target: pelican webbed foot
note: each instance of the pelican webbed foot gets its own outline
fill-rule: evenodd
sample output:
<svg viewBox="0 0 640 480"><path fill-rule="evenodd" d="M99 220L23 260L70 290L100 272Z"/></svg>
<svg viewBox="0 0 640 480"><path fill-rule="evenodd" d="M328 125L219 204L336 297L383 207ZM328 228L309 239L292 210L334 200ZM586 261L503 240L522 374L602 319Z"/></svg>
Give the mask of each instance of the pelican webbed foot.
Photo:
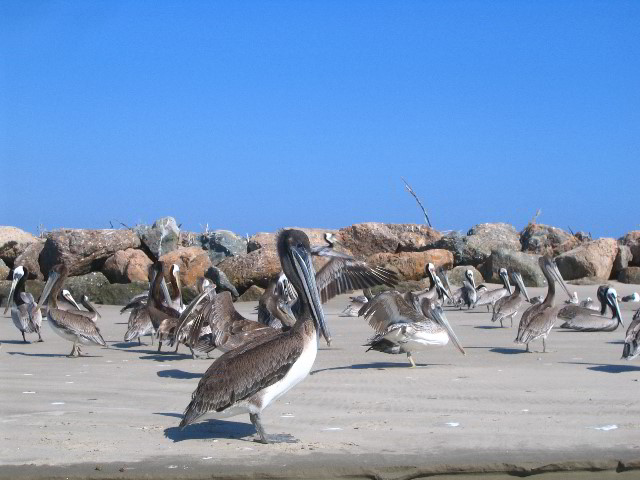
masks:
<svg viewBox="0 0 640 480"><path fill-rule="evenodd" d="M407 353L407 356L411 364L412 365L408 368L416 368L416 364L413 358L412 357L411 353Z"/></svg>

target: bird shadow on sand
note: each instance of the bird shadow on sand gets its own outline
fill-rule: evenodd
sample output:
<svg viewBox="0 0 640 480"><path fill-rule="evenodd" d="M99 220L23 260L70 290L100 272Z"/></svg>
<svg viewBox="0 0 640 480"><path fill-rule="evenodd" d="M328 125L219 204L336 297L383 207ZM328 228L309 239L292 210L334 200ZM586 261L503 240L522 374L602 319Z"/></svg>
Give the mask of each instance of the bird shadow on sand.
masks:
<svg viewBox="0 0 640 480"><path fill-rule="evenodd" d="M575 365L590 365L586 369L598 372L614 374L634 372L640 372L640 366L628 365L602 364L597 364L582 362L559 362L559 363Z"/></svg>
<svg viewBox="0 0 640 480"><path fill-rule="evenodd" d="M357 370L364 369L374 369L383 370L391 368L404 368L406 369L410 367L410 363L408 362L400 362L396 363L386 362L375 362L364 364L355 364L347 366L325 368L316 370L311 372L310 375L314 375L323 372L341 370L349 370L353 369ZM451 365L449 364L436 364L438 363L422 364L417 363L416 367L442 366Z"/></svg>
<svg viewBox="0 0 640 480"><path fill-rule="evenodd" d="M249 423L220 420L211 420L190 425L182 429L177 426L173 427L169 427L164 430L165 436L174 442L178 442L186 440L206 440L223 438L228 439L243 439L254 436L256 432L255 428ZM178 418L182 418L182 414L155 413L159 415L174 416Z"/></svg>
<svg viewBox="0 0 640 480"><path fill-rule="evenodd" d="M204 375L201 373L193 373L178 369L169 369L165 370L157 371L157 376L162 378L185 379L191 379L200 378Z"/></svg>
<svg viewBox="0 0 640 480"><path fill-rule="evenodd" d="M498 329L504 328L503 327L497 326L488 325L483 325L481 326L475 326L472 328L481 329L485 329L489 330Z"/></svg>
<svg viewBox="0 0 640 480"><path fill-rule="evenodd" d="M529 353L523 348L512 348L497 347L489 349L490 352L498 353L508 355Z"/></svg>
<svg viewBox="0 0 640 480"><path fill-rule="evenodd" d="M625 342L622 340L618 340L620 341L615 341L605 342L608 344L619 345L623 345Z"/></svg>
<svg viewBox="0 0 640 480"><path fill-rule="evenodd" d="M45 342L41 342L33 341L25 342L21 340L2 340L0 343L8 345L10 344L13 345L28 345L38 343L43 343Z"/></svg>

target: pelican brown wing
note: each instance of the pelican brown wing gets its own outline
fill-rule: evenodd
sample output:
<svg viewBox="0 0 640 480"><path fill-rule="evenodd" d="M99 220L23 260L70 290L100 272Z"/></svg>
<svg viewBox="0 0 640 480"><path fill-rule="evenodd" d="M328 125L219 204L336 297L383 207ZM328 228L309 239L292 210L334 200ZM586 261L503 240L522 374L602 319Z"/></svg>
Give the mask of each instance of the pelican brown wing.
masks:
<svg viewBox="0 0 640 480"><path fill-rule="evenodd" d="M302 353L304 342L299 333L290 331L281 333L267 341L256 340L245 345L241 348L227 352L214 361L204 374L192 396L192 400L185 411L180 427L185 427L209 411L221 411L240 401L249 399L252 395L282 379Z"/></svg>
<svg viewBox="0 0 640 480"><path fill-rule="evenodd" d="M419 313L396 291L389 291L378 294L366 304L363 307L360 311L360 315L364 317L377 334L381 334L385 332L392 326L396 324L409 324L417 322L424 321L425 317Z"/></svg>
<svg viewBox="0 0 640 480"><path fill-rule="evenodd" d="M340 256L334 256L316 273L316 282L321 298L322 303L325 303L337 295L360 289L369 288L378 285L386 285L393 288L398 282L397 275L393 272L380 266L374 267L369 266L366 262L360 261L348 256L342 255Z"/></svg>
<svg viewBox="0 0 640 480"><path fill-rule="evenodd" d="M625 359L630 360L636 357L640 354L640 308L634 315L633 319L626 332L626 334L622 358Z"/></svg>
<svg viewBox="0 0 640 480"><path fill-rule="evenodd" d="M48 317L49 321L53 321L58 329L65 331L71 335L75 335L102 346L107 346L98 328L94 322L80 311L66 311L58 309L50 309Z"/></svg>

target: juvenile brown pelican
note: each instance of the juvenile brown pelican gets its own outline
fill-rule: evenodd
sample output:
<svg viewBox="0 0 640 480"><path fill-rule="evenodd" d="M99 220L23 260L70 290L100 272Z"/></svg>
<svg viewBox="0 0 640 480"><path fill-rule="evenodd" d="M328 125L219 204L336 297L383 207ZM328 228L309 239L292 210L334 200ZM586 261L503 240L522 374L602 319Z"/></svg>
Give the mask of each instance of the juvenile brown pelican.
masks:
<svg viewBox="0 0 640 480"><path fill-rule="evenodd" d="M229 291L234 299L238 299L239 294L234 286L222 270L212 265L205 273L205 277L209 278L214 282L216 287L220 292L225 291Z"/></svg>
<svg viewBox="0 0 640 480"><path fill-rule="evenodd" d="M420 351L434 345L446 345L450 338L455 346L464 354L464 350L446 318L443 309L427 298L423 298L420 302L420 313L396 291L387 291L377 295L363 307L362 314L377 334L366 343L369 349L391 354L406 353L412 367L416 366L415 362L412 357L412 352Z"/></svg>
<svg viewBox="0 0 640 480"><path fill-rule="evenodd" d="M79 305L71 294L69 290L63 288L58 295L58 302L59 300L58 308L62 310L81 310Z"/></svg>
<svg viewBox="0 0 640 480"><path fill-rule="evenodd" d="M640 294L639 294L636 292L635 292L630 295L625 296L621 298L621 301L624 302L640 302Z"/></svg>
<svg viewBox="0 0 640 480"><path fill-rule="evenodd" d="M586 332L605 331L615 331L620 324L624 328L618 303L616 290L610 286L606 285L598 289L598 298L601 304L601 310L599 314L590 308L576 305L569 305L562 308L558 313L558 318L566 321L559 327L573 330ZM605 316L607 306L611 308L612 314L611 318Z"/></svg>
<svg viewBox="0 0 640 480"><path fill-rule="evenodd" d="M315 360L320 333L330 343L330 335L326 325L316 284L308 237L303 232L296 230L284 230L278 234L277 248L283 270L296 291L300 303L300 307L296 322L290 330L264 339L260 339L224 354L214 361L201 379L184 414L180 427L184 427L207 415L216 418L223 418L249 412L250 419L263 443L270 442L261 423L260 413L272 402L281 396L307 376Z"/></svg>
<svg viewBox="0 0 640 480"><path fill-rule="evenodd" d="M548 256L539 257L539 264L546 279L548 284L548 289L547 294L543 302L529 307L523 314L521 318L515 343L522 344L526 344L526 351L529 352L529 343L542 337L543 347L543 352L546 352L546 343L545 341L555 322L559 311L565 305L554 306L555 292L555 283L557 281L562 286L568 297L571 297L554 260Z"/></svg>
<svg viewBox="0 0 640 480"><path fill-rule="evenodd" d="M297 297L285 274L281 273L277 279L271 282L259 299L258 305L256 308L258 315L258 322L279 330L283 329L282 315L288 316L286 312L291 308L284 307L284 305L291 305ZM291 325L296 322L294 320Z"/></svg>
<svg viewBox="0 0 640 480"><path fill-rule="evenodd" d="M462 287L453 292L452 301L454 305L458 305L461 309L462 304L466 304L469 310L475 303L477 299L477 295L475 281L472 270L468 268L465 272L465 278Z"/></svg>
<svg viewBox="0 0 640 480"><path fill-rule="evenodd" d="M315 246L311 246L311 251L312 255L318 255L322 256L331 254L333 250L336 245L343 246L337 239L333 233L327 232L324 234L324 238L327 245Z"/></svg>
<svg viewBox="0 0 640 480"><path fill-rule="evenodd" d="M32 295L24 290L29 271L25 266L18 266L13 270L11 287L6 306L3 313L6 313L9 307L11 307L11 315L14 325L20 330L24 343L29 343L26 339L25 334L34 332L38 334L38 342L43 342L41 335L41 331L42 315L36 304Z"/></svg>
<svg viewBox="0 0 640 480"><path fill-rule="evenodd" d="M520 273L512 271L511 275L514 281L515 287L513 293L507 297L503 297L496 302L491 322L500 321L502 327L505 320L509 318L513 327L513 319L526 301L529 301L529 296Z"/></svg>
<svg viewBox="0 0 640 480"><path fill-rule="evenodd" d="M98 328L91 318L94 314L89 315L85 312L79 311L67 311L58 309L58 295L68 274L68 268L63 264L58 264L52 268L36 308L48 301L48 308L47 319L54 332L67 340L73 342L73 347L69 356L81 356L82 352L78 344L87 345L96 344L102 346L107 346Z"/></svg>
<svg viewBox="0 0 640 480"><path fill-rule="evenodd" d="M490 307L494 307L497 301L512 294L512 291L506 268L500 268L499 275L503 283L503 287L497 289L489 290L481 294L477 294L477 299L474 306L478 306L487 305L487 311L490 311Z"/></svg>
<svg viewBox="0 0 640 480"><path fill-rule="evenodd" d="M622 359L631 360L640 355L640 308L634 315L632 321L627 330L623 350Z"/></svg>
<svg viewBox="0 0 640 480"><path fill-rule="evenodd" d="M93 305L86 294L82 294L84 295L81 298L81 303L84 308L89 312L94 313L97 318L101 318L101 314L98 311Z"/></svg>
<svg viewBox="0 0 640 480"><path fill-rule="evenodd" d="M162 261L158 261L151 266L151 276L152 280L146 304L146 309L152 324L155 331L159 333L161 324L166 320L163 327L163 331L169 337L172 333L172 328L176 328L178 324L177 320L180 316L180 312L171 306L176 304L170 294L163 275L164 265ZM161 352L162 340L159 340L158 352Z"/></svg>

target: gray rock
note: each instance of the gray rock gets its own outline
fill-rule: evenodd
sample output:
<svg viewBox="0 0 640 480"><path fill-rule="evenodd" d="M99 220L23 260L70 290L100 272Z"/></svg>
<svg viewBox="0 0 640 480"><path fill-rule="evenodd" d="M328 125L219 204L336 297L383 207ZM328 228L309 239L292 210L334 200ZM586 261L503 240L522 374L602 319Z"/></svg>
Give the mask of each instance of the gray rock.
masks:
<svg viewBox="0 0 640 480"><path fill-rule="evenodd" d="M63 263L68 267L70 276L80 275L101 269L106 259L117 251L140 247L140 240L134 231L109 229L101 230L65 229L50 233L39 256L40 271L47 276L52 267L59 263Z"/></svg>
<svg viewBox="0 0 640 480"><path fill-rule="evenodd" d="M8 267L4 261L4 260L0 259L0 280L10 280L11 278L10 274L12 269Z"/></svg>
<svg viewBox="0 0 640 480"><path fill-rule="evenodd" d="M619 244L628 246L630 248L631 252L633 258L630 261L630 265L635 266L640 266L640 230L634 230L636 231L631 231L626 234L618 240Z"/></svg>
<svg viewBox="0 0 640 480"><path fill-rule="evenodd" d="M430 248L437 248L446 249L453 252L456 265L470 265L477 266L485 262L493 250L504 249L515 251L520 251L521 246L518 232L513 226L505 223L486 223L476 225L468 231L465 237L456 232L449 233L430 245Z"/></svg>
<svg viewBox="0 0 640 480"><path fill-rule="evenodd" d="M633 257L630 247L626 245L618 244L618 252L614 261L612 272L612 278L617 277L620 272L628 267Z"/></svg>
<svg viewBox="0 0 640 480"><path fill-rule="evenodd" d="M25 289L27 292L32 294L34 298L38 301L43 290L45 285L44 281L40 280L27 280L25 287ZM0 305L3 309L6 305L6 302L9 294L12 281L10 280L0 280Z"/></svg>
<svg viewBox="0 0 640 480"><path fill-rule="evenodd" d="M15 259L31 244L37 242L39 239L33 235L16 227L6 226L0 226L0 258L5 262L8 267L13 268Z"/></svg>
<svg viewBox="0 0 640 480"><path fill-rule="evenodd" d="M247 239L233 232L226 230L215 230L201 235L200 239L202 248L207 251L213 265L215 265L228 257L247 254Z"/></svg>
<svg viewBox="0 0 640 480"><path fill-rule="evenodd" d="M473 272L474 280L477 286L485 282L483 275L474 266L468 265L460 265L455 267L447 273L449 281L451 285L461 286L466 277L464 276L467 269L469 269Z"/></svg>
<svg viewBox="0 0 640 480"><path fill-rule="evenodd" d="M503 249L499 249L492 252L484 265L483 273L486 279L495 283L500 283L499 272L500 268L506 268L509 274L513 271L519 272L522 276L525 285L531 287L544 287L546 284L545 278L539 266L538 261L540 255L521 252L516 252Z"/></svg>
<svg viewBox="0 0 640 480"><path fill-rule="evenodd" d="M85 294L89 297L91 302L100 304L119 305L124 305L128 302L130 298L147 290L148 286L148 282L134 282L126 284L110 284L107 278L101 272L93 272L89 274L68 278L65 283L64 288L68 289L74 298L79 299Z"/></svg>
<svg viewBox="0 0 640 480"><path fill-rule="evenodd" d="M15 259L14 266L23 266L27 268L29 272L29 279L44 279L39 262L40 255L45 245L45 240L39 240L31 244Z"/></svg>
<svg viewBox="0 0 640 480"><path fill-rule="evenodd" d="M635 266L631 266L622 270L618 275L618 280L623 283L632 284L640 284L640 267Z"/></svg>
<svg viewBox="0 0 640 480"><path fill-rule="evenodd" d="M575 279L567 281L566 283L572 285L600 285L604 282L602 278L594 277L583 277L581 278Z"/></svg>
<svg viewBox="0 0 640 480"><path fill-rule="evenodd" d="M245 302L258 301L264 292L265 290L255 285L250 286L237 300L239 302Z"/></svg>
<svg viewBox="0 0 640 480"><path fill-rule="evenodd" d="M541 224L530 223L525 227L521 233L520 240L523 251L537 254L555 256L570 250L576 247L580 244L580 240L573 235L559 228Z"/></svg>
<svg viewBox="0 0 640 480"><path fill-rule="evenodd" d="M157 261L162 256L172 251L177 249L180 243L180 231L174 217L162 217L154 222L153 226L139 226L135 228L142 242Z"/></svg>

